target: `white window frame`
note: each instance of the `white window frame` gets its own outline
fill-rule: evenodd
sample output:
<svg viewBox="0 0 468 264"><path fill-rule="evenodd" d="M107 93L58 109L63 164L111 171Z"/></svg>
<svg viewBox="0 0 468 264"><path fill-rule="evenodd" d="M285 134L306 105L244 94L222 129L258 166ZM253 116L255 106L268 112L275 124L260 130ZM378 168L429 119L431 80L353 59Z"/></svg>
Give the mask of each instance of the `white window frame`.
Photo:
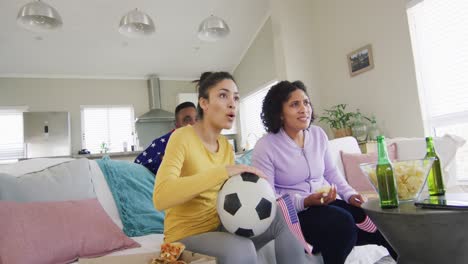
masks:
<svg viewBox="0 0 468 264"><path fill-rule="evenodd" d="M129 149L131 145L135 145L135 117L134 106L132 105L80 105L80 109L81 131L81 148L84 149L86 148L86 138L85 133L86 129L85 124L84 110L87 108L100 108L104 109L119 108L127 107L131 109L131 121L130 119L131 129L133 137L131 142L128 142L128 147ZM119 152L121 151L116 151L111 148L108 152L108 153ZM106 143L109 143L110 135L108 135L108 142ZM96 153L95 151L94 154Z"/></svg>
<svg viewBox="0 0 468 264"><path fill-rule="evenodd" d="M249 124L247 124L247 120L246 115L248 114L244 111L247 111L245 104L247 100L248 100L253 96L257 95L263 91L267 91L274 85L279 82L276 80L272 80L259 87L251 92L246 96L241 99L240 106L240 115L241 137L241 148L246 150L253 149L256 143L262 136L266 131L261 135L257 135L253 133L248 131ZM258 122L262 123L260 115L258 115ZM259 104L260 113L261 113L262 103Z"/></svg>
<svg viewBox="0 0 468 264"><path fill-rule="evenodd" d="M468 110L464 110L436 116L433 115L430 105L431 99L431 90L424 87L429 87L429 82L428 78L424 78L423 74L429 75L428 66L423 53L420 47L423 40L423 36L419 34L413 13L409 9L419 4L424 4L424 0L411 0L407 2L408 16L408 20L415 63L417 84L418 84L418 92L421 106L425 135L436 136L443 136L436 131L441 130L451 130L457 125L464 125L468 124ZM466 143L462 148L458 150L457 159L457 184L468 184L468 175L464 175L467 167L466 163L468 152ZM461 32L460 36L467 33Z"/></svg>

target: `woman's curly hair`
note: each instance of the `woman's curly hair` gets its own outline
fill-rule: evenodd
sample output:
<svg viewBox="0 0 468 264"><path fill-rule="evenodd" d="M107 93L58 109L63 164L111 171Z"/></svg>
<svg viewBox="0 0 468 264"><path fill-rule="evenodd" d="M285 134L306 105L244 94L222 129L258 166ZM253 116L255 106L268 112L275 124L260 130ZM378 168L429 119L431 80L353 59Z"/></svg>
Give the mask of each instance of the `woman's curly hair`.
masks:
<svg viewBox="0 0 468 264"><path fill-rule="evenodd" d="M261 117L264 126L266 131L272 133L278 133L282 125L281 115L282 115L283 104L289 100L291 93L298 89L302 90L305 94L309 97L305 86L302 81L296 81L292 82L286 81L281 81L270 88L268 92L263 101ZM311 120L311 124L315 118L312 105L311 104L312 109Z"/></svg>

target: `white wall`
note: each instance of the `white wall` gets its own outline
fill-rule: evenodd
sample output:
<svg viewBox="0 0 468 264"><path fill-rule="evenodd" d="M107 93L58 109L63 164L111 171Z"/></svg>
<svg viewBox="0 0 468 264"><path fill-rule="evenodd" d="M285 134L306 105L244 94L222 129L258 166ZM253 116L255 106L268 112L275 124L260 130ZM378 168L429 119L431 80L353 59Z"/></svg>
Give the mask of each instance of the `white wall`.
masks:
<svg viewBox="0 0 468 264"><path fill-rule="evenodd" d="M322 106L327 107L340 103L347 103L349 108L353 110L359 108L363 113L376 115L380 127L387 136L392 137L403 136L412 137L423 136L424 132L416 81L412 51L406 13L406 0L356 0L352 1L334 0L313 1L312 16L316 17L316 22L319 26L315 40L319 46L319 61L318 74L320 78L320 86ZM367 44L371 44L373 49L375 68L354 77L350 77L346 60L346 54Z"/></svg>
<svg viewBox="0 0 468 264"><path fill-rule="evenodd" d="M239 64L234 70L233 74L238 86L241 98L249 95L265 85L270 81L278 79L274 52L272 22L269 16L258 32ZM244 140L241 133L241 124L240 120L242 117L239 110L238 113L240 117L236 119L237 133L235 137L238 150L242 149Z"/></svg>
<svg viewBox="0 0 468 264"><path fill-rule="evenodd" d="M161 107L164 109L171 112L174 112L176 107L178 103L177 95L180 93L192 93L197 92L195 84L190 81L170 80L160 80L161 94L161 100L162 98Z"/></svg>
<svg viewBox="0 0 468 264"><path fill-rule="evenodd" d="M71 131L72 153L76 154L81 147L81 132L80 105L133 105L136 117L144 113L149 110L149 106L147 84L147 80L102 80L80 79L48 79L26 78L0 78L0 106L12 106L25 105L29 106L29 111L66 111L70 112L71 125ZM180 92L191 92L195 89L193 84L188 81L181 81L161 80L161 86L162 108L173 113L176 105L176 95Z"/></svg>
<svg viewBox="0 0 468 264"><path fill-rule="evenodd" d="M376 115L380 127L388 137L405 136L423 136L424 132L417 90L413 60L406 14L406 0L355 0L351 1L337 0L291 0L287 1L271 0L273 33L276 67L278 76L291 80L302 79L308 88L316 114L322 114L322 109L341 103L347 103L349 110L361 109L363 113ZM373 45L375 69L351 78L348 72L346 57L348 53L369 43Z"/></svg>
<svg viewBox="0 0 468 264"><path fill-rule="evenodd" d="M272 23L270 18L268 18L257 34L241 61L234 71L233 74L238 86L240 94L242 97L246 96L253 91L260 88L268 82L277 78L276 67L274 58L273 41Z"/></svg>
<svg viewBox="0 0 468 264"><path fill-rule="evenodd" d="M275 60L277 64L281 64L284 66L277 66L277 73L282 79L286 79L290 81L301 80L306 86L314 108L320 108L322 103L320 99L321 97L322 88L319 84L318 59L319 48L316 33L321 25L316 22L316 17L312 15L315 1L305 0L290 0L286 1L280 0L271 0L275 51Z"/></svg>

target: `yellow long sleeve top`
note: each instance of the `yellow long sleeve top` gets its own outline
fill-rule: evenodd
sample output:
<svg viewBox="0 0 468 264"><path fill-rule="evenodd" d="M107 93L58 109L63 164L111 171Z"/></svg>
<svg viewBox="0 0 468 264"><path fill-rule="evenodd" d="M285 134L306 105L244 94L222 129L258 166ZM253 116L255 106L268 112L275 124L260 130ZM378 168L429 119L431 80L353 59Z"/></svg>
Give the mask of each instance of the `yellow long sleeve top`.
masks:
<svg viewBox="0 0 468 264"><path fill-rule="evenodd" d="M162 163L157 173L153 196L154 205L159 210L165 210L164 234L166 242L173 242L192 235L213 231L221 224L216 209L216 202L218 191L228 176L225 166L234 163L234 154L232 147L224 136L219 136L218 141L219 148L216 153L211 152L205 147L192 126L187 126L177 129L170 137Z"/></svg>

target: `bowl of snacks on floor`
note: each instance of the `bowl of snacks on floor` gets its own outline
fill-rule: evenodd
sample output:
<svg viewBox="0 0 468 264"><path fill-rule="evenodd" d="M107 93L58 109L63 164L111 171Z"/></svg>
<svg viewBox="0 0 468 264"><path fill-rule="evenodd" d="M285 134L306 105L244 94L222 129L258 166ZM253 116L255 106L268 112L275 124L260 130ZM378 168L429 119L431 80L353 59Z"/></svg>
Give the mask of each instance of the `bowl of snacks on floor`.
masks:
<svg viewBox="0 0 468 264"><path fill-rule="evenodd" d="M396 184L399 201L412 201L418 198L425 185L428 175L433 163L433 159L416 159L414 160L404 160L392 162L393 172ZM376 170L377 163L365 163L360 165L361 169L370 181L377 192L378 192L378 188Z"/></svg>

